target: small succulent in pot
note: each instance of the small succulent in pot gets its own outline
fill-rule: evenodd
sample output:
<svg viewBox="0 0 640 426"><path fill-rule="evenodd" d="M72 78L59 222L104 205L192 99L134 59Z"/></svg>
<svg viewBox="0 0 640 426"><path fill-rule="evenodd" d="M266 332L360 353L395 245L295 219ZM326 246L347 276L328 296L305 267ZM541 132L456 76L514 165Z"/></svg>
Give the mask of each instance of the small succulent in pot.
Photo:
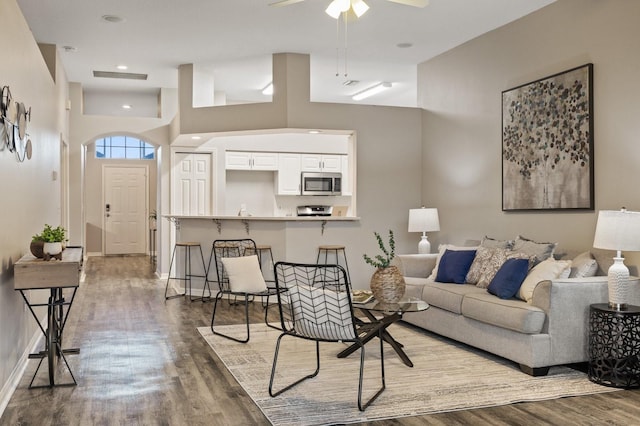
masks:
<svg viewBox="0 0 640 426"><path fill-rule="evenodd" d="M364 253L363 257L366 263L371 265L379 269L383 269L389 267L392 261L395 256L395 242L393 232L392 230L389 230L389 249L386 248L381 236L378 232L374 232L378 245L385 256L379 254L372 258L365 254Z"/></svg>
<svg viewBox="0 0 640 426"><path fill-rule="evenodd" d="M45 260L50 260L51 258L62 259L62 251L67 240L66 235L66 230L61 226L53 227L46 223L43 231L39 234L34 235L32 239L32 243L41 241L43 243L42 250L43 254L42 258ZM40 257L39 256L31 250L35 257Z"/></svg>
<svg viewBox="0 0 640 426"><path fill-rule="evenodd" d="M50 224L46 224L41 234L34 236L34 240L37 236L42 239L42 241L51 243L56 242L62 242L66 241L66 229L60 226L53 228Z"/></svg>
<svg viewBox="0 0 640 426"><path fill-rule="evenodd" d="M389 248L386 247L379 233L374 232L379 247L385 256L378 254L372 258L367 255L363 255L365 262L377 268L372 277L370 283L370 287L375 298L382 303L393 304L398 303L404 295L406 287L404 278L397 267L390 264L395 256L395 243L392 230L389 230L389 239L388 244Z"/></svg>

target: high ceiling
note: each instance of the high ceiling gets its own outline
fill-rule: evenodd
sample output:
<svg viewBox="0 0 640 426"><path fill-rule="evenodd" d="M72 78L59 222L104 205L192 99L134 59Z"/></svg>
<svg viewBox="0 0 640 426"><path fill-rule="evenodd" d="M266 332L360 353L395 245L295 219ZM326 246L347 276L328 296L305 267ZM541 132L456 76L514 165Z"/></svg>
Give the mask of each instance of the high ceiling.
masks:
<svg viewBox="0 0 640 426"><path fill-rule="evenodd" d="M338 23L323 12L331 0L308 0L284 7L269 7L274 0L115 0L106 1L81 0L17 0L37 42L57 45L69 81L81 83L86 93L103 94L125 104L127 93L157 93L160 88L177 88L177 66L189 63L213 73L216 92L224 92L228 103L265 101L270 99L260 92L271 79L271 54L281 52L308 53L311 59L311 97L313 101L353 103L352 95L379 82L392 82L393 88L364 101L370 104L401 106L416 106L416 73L418 64L482 34L519 18L549 4L555 0L431 0L426 8L417 8L381 0L367 0L370 10L358 20L349 20L347 27L347 64L345 77L343 23L340 27L341 35L337 36ZM93 77L93 71L122 72L116 68L120 64L129 66L125 72L149 74L146 81ZM111 23L102 19L106 15L121 17L121 23ZM344 86L346 80L358 81L356 85Z"/></svg>

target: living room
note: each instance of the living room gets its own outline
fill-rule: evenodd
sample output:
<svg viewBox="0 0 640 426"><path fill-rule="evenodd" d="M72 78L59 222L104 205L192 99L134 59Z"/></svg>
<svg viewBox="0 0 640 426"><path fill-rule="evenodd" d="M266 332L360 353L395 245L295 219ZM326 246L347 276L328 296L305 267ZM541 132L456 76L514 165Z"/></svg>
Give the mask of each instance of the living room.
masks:
<svg viewBox="0 0 640 426"><path fill-rule="evenodd" d="M459 243L487 235L499 238L514 238L519 234L541 241L555 241L568 256L592 247L598 210L625 208L639 210L632 183L638 178L638 169L630 163L636 151L633 95L640 93L640 88L632 77L640 68L640 59L635 53L635 42L640 34L634 21L640 11L637 3L620 0L602 1L560 0L538 11L475 39L418 66L418 108L358 107L328 105L314 107L314 116L325 128L356 129L358 138L358 210L361 217L360 226L346 234L355 275L364 281L373 271L360 261L360 254L375 250L372 231L397 230L399 252L414 253L418 235L406 232L408 210L423 204L439 208L442 230L429 236L434 247L441 243ZM15 331L0 338L6 353L0 365L0 376L5 387L36 329L11 284L10 266L25 253L31 236L45 223L58 223L62 214L68 214L71 244L83 244L81 156L82 145L114 128L144 136L163 148L162 156L166 161L171 143L169 124L173 117L168 111L157 119L118 120L101 117L83 117L74 106L82 103L81 88L68 82L58 61L54 84L40 52L15 1L2 0L1 31L11 59L0 68L14 95L32 106L33 118L29 128L35 143L33 159L19 165L6 151L2 153L0 175L13 186L1 189L4 202L12 208L0 212L10 225L3 229L2 246L3 269L0 305L5 322ZM588 63L594 63L594 116L595 210L578 212L512 213L501 210L501 91ZM69 212L65 212L60 184L63 180L61 138L68 147ZM170 223L163 221L164 233L161 274L168 269ZM308 120L302 112L291 119L290 127L316 127L318 122ZM636 254L628 253L626 263L637 266L640 262ZM167 160L161 185L169 187ZM169 199L163 197L160 211L169 211ZM393 199L386 202L382 194L393 194ZM294 54L294 61L304 60L304 55ZM71 111L66 111L66 100L71 99ZM193 131L182 123L185 134ZM177 94L169 92L166 102Z"/></svg>

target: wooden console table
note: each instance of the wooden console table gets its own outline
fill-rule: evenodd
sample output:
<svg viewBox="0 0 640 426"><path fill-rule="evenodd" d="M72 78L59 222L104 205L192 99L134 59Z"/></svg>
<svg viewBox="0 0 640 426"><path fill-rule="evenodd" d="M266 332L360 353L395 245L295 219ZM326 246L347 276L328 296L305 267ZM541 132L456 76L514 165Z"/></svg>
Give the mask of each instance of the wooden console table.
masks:
<svg viewBox="0 0 640 426"><path fill-rule="evenodd" d="M20 292L25 302L45 337L45 350L28 355L31 359L35 358L40 360L28 388L63 386L72 386L77 384L66 358L64 354L78 354L80 349L62 349L62 343L63 331L74 299L79 285L83 259L83 249L79 247L67 247L63 252L61 261L57 260L44 261L29 254L22 257L14 266L14 289ZM56 383L55 375L58 361L61 357L71 376L72 383ZM49 385L33 386L34 380L45 358L48 362ZM43 290L50 289L50 295L47 303L38 303L32 302L25 292L29 290ZM43 307L47 306L47 326L45 330L34 310L35 307ZM68 300L65 299L64 290L68 288L67 292Z"/></svg>

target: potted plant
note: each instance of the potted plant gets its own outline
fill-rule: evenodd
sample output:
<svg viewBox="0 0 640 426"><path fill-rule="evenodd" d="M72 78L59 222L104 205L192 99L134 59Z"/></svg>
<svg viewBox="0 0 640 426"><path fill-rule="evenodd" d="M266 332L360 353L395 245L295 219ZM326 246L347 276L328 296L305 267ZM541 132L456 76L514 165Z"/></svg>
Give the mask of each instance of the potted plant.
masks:
<svg viewBox="0 0 640 426"><path fill-rule="evenodd" d="M32 237L32 240L30 244L30 250L33 255L37 258L43 258L44 255L43 248L45 242L41 234L37 234Z"/></svg>
<svg viewBox="0 0 640 426"><path fill-rule="evenodd" d="M403 297L406 287L404 278L396 266L390 264L395 256L395 243L392 229L389 231L388 244L389 248L386 247L379 233L374 232L379 247L384 255L378 254L372 258L365 254L363 256L365 262L377 268L371 279L370 287L375 298L384 303L396 303Z"/></svg>
<svg viewBox="0 0 640 426"><path fill-rule="evenodd" d="M40 239L44 242L43 247L43 259L48 260L54 258L61 260L63 248L63 244L66 240L66 230L60 226L53 228L50 224L46 224L41 234L40 234L33 237Z"/></svg>

